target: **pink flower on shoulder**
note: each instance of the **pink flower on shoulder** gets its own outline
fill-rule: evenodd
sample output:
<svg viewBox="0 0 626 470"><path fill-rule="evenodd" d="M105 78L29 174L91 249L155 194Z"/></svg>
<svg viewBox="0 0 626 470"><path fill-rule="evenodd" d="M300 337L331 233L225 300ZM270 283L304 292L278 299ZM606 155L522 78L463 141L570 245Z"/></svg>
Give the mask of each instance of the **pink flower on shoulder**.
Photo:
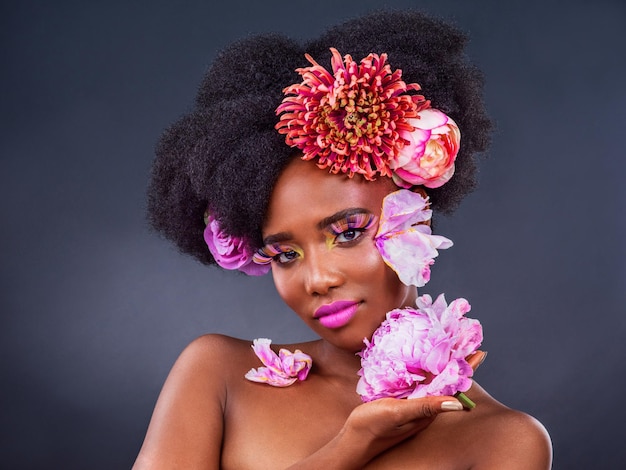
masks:
<svg viewBox="0 0 626 470"><path fill-rule="evenodd" d="M443 293L433 303L429 294L418 297L417 308L395 309L388 313L386 319L374 333L371 340L364 340L365 347L359 354L361 358L360 378L357 387L357 392L364 402L386 397L405 398L418 398L428 396L452 395L470 389L473 370L465 358L479 348L483 338L481 325L478 321L464 316L470 309L469 303L460 297L447 305Z"/></svg>
<svg viewBox="0 0 626 470"><path fill-rule="evenodd" d="M418 113L419 119L411 118L406 121L414 127L413 131L402 130L398 134L408 142L398 154L391 164L394 180L399 187L409 187L413 185L421 185L431 188L437 188L446 183L453 176L455 168L454 163L460 147L460 131L455 122L449 116L436 109L431 108L422 110Z"/></svg>
<svg viewBox="0 0 626 470"><path fill-rule="evenodd" d="M251 381L263 383L278 387L285 387L291 385L298 380L302 381L306 379L312 365L312 360L310 356L298 350L292 352L286 349L280 349L278 355L270 348L271 340L264 338L254 339L252 347L257 356L265 366L257 369L252 369L245 374L245 378Z"/></svg>
<svg viewBox="0 0 626 470"><path fill-rule="evenodd" d="M431 227L421 222L427 222L432 217L432 211L428 209L428 200L419 194L406 189L401 189L386 196L383 201L383 206L378 231L375 237L375 243L385 263L397 273L399 278L405 285L424 286L430 279L430 268L438 254L437 249L445 249L452 246L452 241L442 236L432 235Z"/></svg>
<svg viewBox="0 0 626 470"><path fill-rule="evenodd" d="M206 220L206 227L204 231L204 239L213 257L218 265L223 268L229 270L238 270L250 275L258 276L266 274L272 267L268 264L263 265L254 263L253 258L254 253L246 241L238 237L234 237L229 235L222 230L217 220L211 214L205 214Z"/></svg>

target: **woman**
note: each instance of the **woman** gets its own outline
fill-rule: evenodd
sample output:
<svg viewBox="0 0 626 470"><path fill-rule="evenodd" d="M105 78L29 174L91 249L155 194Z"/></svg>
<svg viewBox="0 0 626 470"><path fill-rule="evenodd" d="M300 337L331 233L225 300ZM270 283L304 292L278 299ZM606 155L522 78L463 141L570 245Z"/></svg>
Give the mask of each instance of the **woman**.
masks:
<svg viewBox="0 0 626 470"><path fill-rule="evenodd" d="M417 288L427 283L436 252L451 245L450 240L430 233L430 212L451 212L473 187L474 155L487 149L489 125L481 99L481 78L463 56L464 37L455 28L417 13L375 13L341 25L303 46L276 35L258 36L233 45L216 59L201 85L194 110L166 131L158 147L149 198L152 225L202 262L255 275L271 272L280 297L321 338L316 341L270 348L269 340L246 341L218 335L201 336L186 348L171 371L160 396L135 468L146 468L551 468L551 445L544 427L526 414L506 408L469 379L485 355L477 350L482 335L476 321L463 324L469 334L448 352L463 356L445 363L446 371L455 380L435 388L445 374L433 374L425 364L404 366L404 376L419 377L408 392L389 385L387 370L376 370L383 355L397 352L385 342L395 334L406 334L402 321L413 321L420 312L456 312L460 322L469 307L466 302L418 297ZM419 363L422 353L411 343L412 358ZM432 335L435 326L418 334Z"/></svg>

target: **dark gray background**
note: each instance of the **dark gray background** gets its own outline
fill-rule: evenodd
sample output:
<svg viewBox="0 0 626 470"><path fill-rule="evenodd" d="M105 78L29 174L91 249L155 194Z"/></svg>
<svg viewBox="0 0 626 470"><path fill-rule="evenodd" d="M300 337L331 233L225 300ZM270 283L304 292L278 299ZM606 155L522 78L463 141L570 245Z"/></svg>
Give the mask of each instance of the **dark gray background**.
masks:
<svg viewBox="0 0 626 470"><path fill-rule="evenodd" d="M476 377L497 399L540 418L553 437L556 469L616 468L626 460L623 425L625 418L626 299L624 189L626 118L626 9L623 1L388 1L277 1L231 0L224 2L3 2L0 8L2 125L0 186L2 190L0 369L1 378L0 463L4 468L129 469L140 446L160 387L180 350L195 337L209 331L249 338L268 336L281 343L313 337L279 301L269 277L251 279L207 268L181 255L147 229L144 217L144 194L154 144L161 131L189 107L206 66L223 45L250 33L276 31L307 39L326 26L379 6L418 6L455 21L471 34L470 56L485 70L487 104L498 126L490 158L482 163L479 189L464 202L455 216L439 222L439 232L455 240L455 247L441 254L425 292L468 297L484 327L489 357Z"/></svg>

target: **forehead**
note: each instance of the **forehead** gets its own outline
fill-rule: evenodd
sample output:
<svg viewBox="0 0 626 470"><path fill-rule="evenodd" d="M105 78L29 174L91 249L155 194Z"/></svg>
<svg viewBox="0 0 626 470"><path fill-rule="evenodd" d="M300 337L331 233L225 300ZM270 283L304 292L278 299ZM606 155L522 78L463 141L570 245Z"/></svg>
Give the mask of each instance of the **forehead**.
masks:
<svg viewBox="0 0 626 470"><path fill-rule="evenodd" d="M383 198L391 192L398 189L390 178L382 177L374 181L368 181L358 175L350 178L343 174L330 174L327 169L321 169L313 162L296 158L287 166L278 179L270 198L268 210L263 228L263 236L273 233L293 230L293 225L314 224L322 219L347 208L364 208L378 215L381 210Z"/></svg>

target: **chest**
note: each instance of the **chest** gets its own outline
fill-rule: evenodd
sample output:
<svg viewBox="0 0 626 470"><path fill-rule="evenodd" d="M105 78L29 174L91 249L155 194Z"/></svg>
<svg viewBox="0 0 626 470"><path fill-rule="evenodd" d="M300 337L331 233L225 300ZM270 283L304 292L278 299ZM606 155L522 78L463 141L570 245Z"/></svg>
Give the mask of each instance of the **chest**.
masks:
<svg viewBox="0 0 626 470"><path fill-rule="evenodd" d="M361 403L353 388L306 381L308 382L282 389L259 384L248 384L230 395L225 414L222 454L222 469L269 469L284 468L313 453L337 435L352 410ZM428 430L381 455L367 466L372 469L467 468L459 465L459 443L442 437L450 432L452 425L443 417L434 422Z"/></svg>
<svg viewBox="0 0 626 470"><path fill-rule="evenodd" d="M277 388L262 384L247 383L233 390L228 396L224 419L224 431L222 451L222 468L253 469L273 469L286 467L292 463L309 455L332 439L339 431L352 409L359 404L360 400L353 390L328 386L309 380L284 388Z"/></svg>

